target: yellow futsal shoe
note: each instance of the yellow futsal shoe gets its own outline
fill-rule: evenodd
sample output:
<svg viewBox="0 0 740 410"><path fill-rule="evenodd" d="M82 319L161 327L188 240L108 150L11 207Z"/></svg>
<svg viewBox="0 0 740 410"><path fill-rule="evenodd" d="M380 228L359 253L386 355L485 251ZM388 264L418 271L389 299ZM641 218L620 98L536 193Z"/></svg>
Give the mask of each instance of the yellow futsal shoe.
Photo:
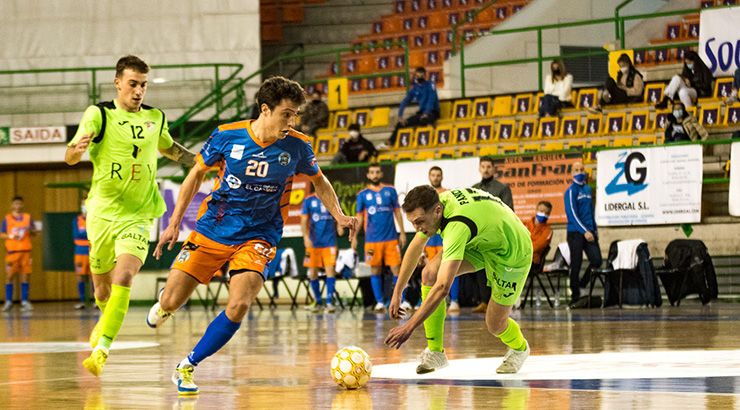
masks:
<svg viewBox="0 0 740 410"><path fill-rule="evenodd" d="M92 352L91 356L83 361L83 365L89 372L95 376L99 376L103 368L106 363L108 357L108 353L106 349L100 348L101 349L96 349Z"/></svg>
<svg viewBox="0 0 740 410"><path fill-rule="evenodd" d="M95 349L101 336L103 331L102 318L102 316L98 321L93 330L91 333L89 341L92 348Z"/></svg>

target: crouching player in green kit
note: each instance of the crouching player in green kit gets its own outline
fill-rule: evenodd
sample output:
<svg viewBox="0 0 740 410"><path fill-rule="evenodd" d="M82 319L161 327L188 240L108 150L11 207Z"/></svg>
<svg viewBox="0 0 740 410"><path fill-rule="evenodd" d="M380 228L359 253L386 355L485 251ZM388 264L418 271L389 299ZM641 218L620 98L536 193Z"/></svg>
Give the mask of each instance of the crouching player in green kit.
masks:
<svg viewBox="0 0 740 410"><path fill-rule="evenodd" d="M522 292L531 264L533 250L529 232L514 212L499 199L481 190L470 188L449 191L439 194L429 185L412 188L405 198L402 208L417 232L405 253L389 310L391 317L397 319L406 312L400 306L402 293L429 238L439 231L443 241L443 250L430 261L422 275L422 305L404 325L393 328L385 340L388 346L398 349L420 324L424 324L429 347L423 352L417 373L425 373L445 367L448 363L442 344L445 315L445 299L456 276L485 269L492 295L486 314L486 323L488 330L510 348L496 373L517 373L530 353L529 346L517 323L509 317L510 311Z"/></svg>

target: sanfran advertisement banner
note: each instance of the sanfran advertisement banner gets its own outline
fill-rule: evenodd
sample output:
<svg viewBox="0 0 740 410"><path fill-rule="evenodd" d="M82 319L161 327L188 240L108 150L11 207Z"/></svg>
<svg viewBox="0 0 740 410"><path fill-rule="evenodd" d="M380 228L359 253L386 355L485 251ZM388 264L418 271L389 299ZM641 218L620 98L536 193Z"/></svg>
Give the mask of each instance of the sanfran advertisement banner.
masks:
<svg viewBox="0 0 740 410"><path fill-rule="evenodd" d="M662 147L601 151L598 155L597 182L596 221L599 226L670 224L700 222L702 178L702 147L698 145Z"/></svg>

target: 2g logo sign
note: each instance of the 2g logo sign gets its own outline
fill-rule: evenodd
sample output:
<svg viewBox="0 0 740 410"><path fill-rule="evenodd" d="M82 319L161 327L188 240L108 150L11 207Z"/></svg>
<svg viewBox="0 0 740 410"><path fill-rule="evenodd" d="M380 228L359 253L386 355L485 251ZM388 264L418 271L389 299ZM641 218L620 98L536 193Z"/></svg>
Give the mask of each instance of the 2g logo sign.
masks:
<svg viewBox="0 0 740 410"><path fill-rule="evenodd" d="M646 160L645 156L640 152L624 152L619 157L614 167L618 171L615 177L610 181L605 190L606 194L610 195L622 192L626 192L629 196L644 190L649 185L645 183L647 176L647 167L638 165L644 164ZM627 183L618 183L623 175Z"/></svg>
<svg viewBox="0 0 740 410"><path fill-rule="evenodd" d="M269 163L265 161L248 160L248 164L245 173L248 176L266 177L269 169Z"/></svg>

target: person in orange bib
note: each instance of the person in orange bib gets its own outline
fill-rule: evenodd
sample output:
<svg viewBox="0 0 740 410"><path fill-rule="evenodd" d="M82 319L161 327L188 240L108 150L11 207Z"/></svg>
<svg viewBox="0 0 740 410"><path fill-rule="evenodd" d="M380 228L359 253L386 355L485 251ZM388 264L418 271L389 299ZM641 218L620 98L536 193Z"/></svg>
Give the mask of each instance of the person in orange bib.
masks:
<svg viewBox="0 0 740 410"><path fill-rule="evenodd" d="M6 251L6 299L2 310L7 313L12 307L14 274L21 274L21 291L22 296L21 309L25 311L31 311L32 307L29 301L29 277L32 271L31 248L32 250L31 236L34 232L34 222L29 213L23 213L23 197L15 196L11 203L11 213L5 216L0 227L0 239L5 239Z"/></svg>
<svg viewBox="0 0 740 410"><path fill-rule="evenodd" d="M89 255L89 247L90 243L87 237L87 225L86 221L87 211L84 198L81 202L81 212L73 221L73 236L75 247L75 255L74 259L75 271L78 277L78 285L79 303L75 304L75 309L80 310L86 308L86 286L87 278L91 278L91 273Z"/></svg>

